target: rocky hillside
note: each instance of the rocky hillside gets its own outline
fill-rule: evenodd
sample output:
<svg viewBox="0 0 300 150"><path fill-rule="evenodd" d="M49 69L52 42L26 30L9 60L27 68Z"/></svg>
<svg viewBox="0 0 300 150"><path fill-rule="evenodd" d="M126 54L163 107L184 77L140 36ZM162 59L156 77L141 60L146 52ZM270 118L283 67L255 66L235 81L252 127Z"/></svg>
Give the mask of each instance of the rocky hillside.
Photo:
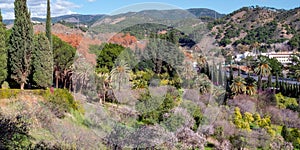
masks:
<svg viewBox="0 0 300 150"><path fill-rule="evenodd" d="M245 48L244 46L249 49L251 45L256 45L261 51L265 51L270 48L276 51L281 50L294 50L298 49L300 41L299 39L300 27L300 8L296 8L291 10L280 10L272 8L262 7L244 7L222 18L209 23L207 27L211 30L211 34L215 37L221 47L226 48L232 50L240 50Z"/></svg>

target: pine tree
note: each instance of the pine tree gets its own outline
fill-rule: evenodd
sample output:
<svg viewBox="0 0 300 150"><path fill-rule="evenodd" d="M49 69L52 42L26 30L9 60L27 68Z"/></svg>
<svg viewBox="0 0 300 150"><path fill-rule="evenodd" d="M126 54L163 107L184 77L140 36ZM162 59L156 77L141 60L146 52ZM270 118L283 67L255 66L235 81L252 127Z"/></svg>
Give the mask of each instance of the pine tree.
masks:
<svg viewBox="0 0 300 150"><path fill-rule="evenodd" d="M17 0L14 2L15 8L14 7L15 17L14 25L12 29L12 33L10 37L9 46L9 59L11 71L11 76L16 82L20 84L20 89L24 89L25 84L27 83L28 77L30 73L31 68L32 52L34 48L33 39L33 26L30 18L30 14L27 7L27 3L26 0Z"/></svg>
<svg viewBox="0 0 300 150"><path fill-rule="evenodd" d="M6 41L6 37L5 28L2 22L2 18L1 11L0 9L0 83L1 83L6 79L7 75L7 52Z"/></svg>
<svg viewBox="0 0 300 150"><path fill-rule="evenodd" d="M36 36L34 40L35 48L33 55L33 63L34 71L33 78L37 85L44 88L49 87L52 85L52 74L53 68L52 70L53 64L53 55L51 50L50 49L50 44L46 36L42 34L40 34Z"/></svg>
<svg viewBox="0 0 300 150"><path fill-rule="evenodd" d="M50 0L47 0L47 11L46 26L46 37L48 38L50 45L51 51L52 49L52 42L51 27L51 15L50 4Z"/></svg>

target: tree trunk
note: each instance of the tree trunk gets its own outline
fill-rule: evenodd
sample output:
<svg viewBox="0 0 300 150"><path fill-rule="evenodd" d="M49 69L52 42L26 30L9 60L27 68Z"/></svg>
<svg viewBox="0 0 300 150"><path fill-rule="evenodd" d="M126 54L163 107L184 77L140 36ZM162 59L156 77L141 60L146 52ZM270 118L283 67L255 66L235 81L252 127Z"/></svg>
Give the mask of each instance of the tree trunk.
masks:
<svg viewBox="0 0 300 150"><path fill-rule="evenodd" d="M262 91L262 75L259 75L259 82L258 80L259 84L259 91Z"/></svg>
<svg viewBox="0 0 300 150"><path fill-rule="evenodd" d="M25 83L21 83L20 86L21 90L24 90Z"/></svg>
<svg viewBox="0 0 300 150"><path fill-rule="evenodd" d="M58 88L58 77L56 75L56 88Z"/></svg>
<svg viewBox="0 0 300 150"><path fill-rule="evenodd" d="M64 88L66 88L67 83L67 79L65 77L64 79Z"/></svg>

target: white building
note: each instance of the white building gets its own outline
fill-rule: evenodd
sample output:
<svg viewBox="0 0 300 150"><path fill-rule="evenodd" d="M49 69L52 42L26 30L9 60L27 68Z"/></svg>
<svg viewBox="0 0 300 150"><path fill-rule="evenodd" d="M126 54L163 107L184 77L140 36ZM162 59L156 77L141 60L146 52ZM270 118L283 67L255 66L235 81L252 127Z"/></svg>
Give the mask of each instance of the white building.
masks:
<svg viewBox="0 0 300 150"><path fill-rule="evenodd" d="M271 58L276 58L280 63L285 64L291 64L292 62L292 57L294 54L294 52L272 52L268 53L261 53L261 55Z"/></svg>
<svg viewBox="0 0 300 150"><path fill-rule="evenodd" d="M251 56L255 57L257 55L254 53L250 52L246 52L242 54L238 54L236 55L234 60L238 62L245 58L249 56Z"/></svg>

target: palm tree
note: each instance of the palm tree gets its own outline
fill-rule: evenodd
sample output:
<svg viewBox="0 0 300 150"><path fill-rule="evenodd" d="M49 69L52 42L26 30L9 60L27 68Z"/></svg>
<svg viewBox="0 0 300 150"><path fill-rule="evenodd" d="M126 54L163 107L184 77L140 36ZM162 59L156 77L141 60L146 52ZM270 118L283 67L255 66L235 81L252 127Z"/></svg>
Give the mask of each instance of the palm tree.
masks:
<svg viewBox="0 0 300 150"><path fill-rule="evenodd" d="M122 85L127 83L129 82L130 74L130 70L129 66L125 62L121 61L117 66L113 68L110 74L111 74L111 81L114 83L116 83L116 87L117 85L119 92L120 90Z"/></svg>
<svg viewBox="0 0 300 150"><path fill-rule="evenodd" d="M97 85L98 92L100 99L100 103L102 103L102 99L103 97L103 102L105 102L106 96L106 94L110 86L108 85L110 85L109 82L110 82L109 77L110 77L108 73L99 73L98 75L97 73L98 81L98 87Z"/></svg>
<svg viewBox="0 0 300 150"><path fill-rule="evenodd" d="M246 84L245 79L239 76L235 77L237 78L234 78L233 82L230 87L232 92L236 94L244 94L246 91L246 86L245 86Z"/></svg>
<svg viewBox="0 0 300 150"><path fill-rule="evenodd" d="M269 63L267 57L262 56L260 57L259 57L257 61L258 65L255 69L256 70L254 70L257 75L259 75L261 80L258 82L260 82L259 85L259 90L261 90L262 84L262 77L266 77L270 75L271 73L272 68L269 65Z"/></svg>
<svg viewBox="0 0 300 150"><path fill-rule="evenodd" d="M198 69L199 67L199 71L201 74L201 70L205 68L207 64L207 60L205 56L201 55L199 55L196 60L197 64Z"/></svg>
<svg viewBox="0 0 300 150"><path fill-rule="evenodd" d="M193 81L191 81L195 76L196 73L195 73L192 62L190 61L185 61L183 62L182 71L182 75L185 80L186 80L188 88L190 88L190 83Z"/></svg>
<svg viewBox="0 0 300 150"><path fill-rule="evenodd" d="M256 80L253 78L249 77L245 79L246 83L246 94L250 95L251 96L256 94L257 90Z"/></svg>

